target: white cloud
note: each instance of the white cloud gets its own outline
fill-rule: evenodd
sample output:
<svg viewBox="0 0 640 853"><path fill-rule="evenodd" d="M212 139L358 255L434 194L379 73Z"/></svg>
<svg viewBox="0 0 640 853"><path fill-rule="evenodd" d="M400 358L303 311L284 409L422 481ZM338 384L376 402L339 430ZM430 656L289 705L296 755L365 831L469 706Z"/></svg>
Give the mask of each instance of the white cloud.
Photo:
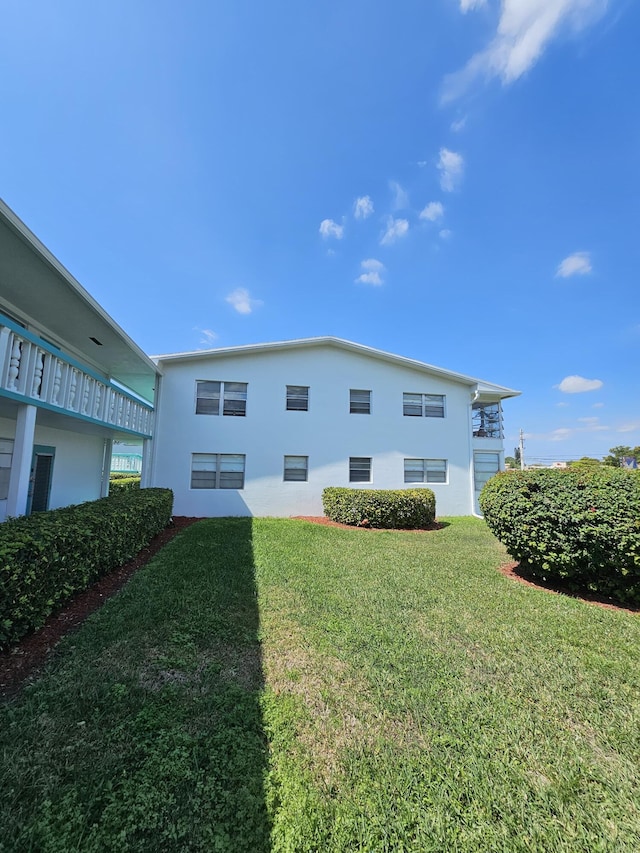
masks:
<svg viewBox="0 0 640 853"><path fill-rule="evenodd" d="M354 206L354 215L356 219L367 219L374 211L374 206L371 197L367 195L356 199Z"/></svg>
<svg viewBox="0 0 640 853"><path fill-rule="evenodd" d="M451 238L453 232L449 229L443 229L439 231L439 237L444 240L447 240Z"/></svg>
<svg viewBox="0 0 640 853"><path fill-rule="evenodd" d="M389 181L389 186L393 194L392 206L394 210L405 210L409 208L409 197L407 192L397 181Z"/></svg>
<svg viewBox="0 0 640 853"><path fill-rule="evenodd" d="M380 286L384 283L382 278L385 268L381 262L374 258L361 261L361 267L363 271L360 276L355 279L356 283L361 283L376 286Z"/></svg>
<svg viewBox="0 0 640 853"><path fill-rule="evenodd" d="M252 299L247 289L243 288L237 288L226 297L226 301L240 314L250 314L255 308L260 306L263 304L261 300Z"/></svg>
<svg viewBox="0 0 640 853"><path fill-rule="evenodd" d="M631 432L635 432L636 430L640 431L640 421L631 422L625 423L616 429L616 432L626 433Z"/></svg>
<svg viewBox="0 0 640 853"><path fill-rule="evenodd" d="M388 217L386 230L380 240L380 245L389 245L393 243L398 239L406 235L409 229L409 222L405 219L395 219L392 217Z"/></svg>
<svg viewBox="0 0 640 853"><path fill-rule="evenodd" d="M560 408L569 407L570 404L568 402L564 401L554 404L557 406L555 407L562 407Z"/></svg>
<svg viewBox="0 0 640 853"><path fill-rule="evenodd" d="M200 343L209 345L213 344L218 337L217 333L209 329L202 329L198 327L195 327L195 331L199 332L202 336Z"/></svg>
<svg viewBox="0 0 640 853"><path fill-rule="evenodd" d="M423 168L429 165L429 161L423 160L419 161L418 160L417 165L421 168Z"/></svg>
<svg viewBox="0 0 640 853"><path fill-rule="evenodd" d="M432 201L426 205L424 209L420 212L419 217L421 219L425 219L434 222L443 216L444 212L443 205L439 202Z"/></svg>
<svg viewBox="0 0 640 853"><path fill-rule="evenodd" d="M561 277L566 278L575 275L582 275L590 273L592 270L590 255L588 252L576 252L564 259L558 266L556 273L556 277Z"/></svg>
<svg viewBox="0 0 640 853"><path fill-rule="evenodd" d="M592 408L600 408L604 407L604 403L600 402L599 402L592 405Z"/></svg>
<svg viewBox="0 0 640 853"><path fill-rule="evenodd" d="M344 232L344 227L338 224L331 219L326 219L321 222L319 231L323 238L326 239L330 237L334 237L337 239L342 239Z"/></svg>
<svg viewBox="0 0 640 853"><path fill-rule="evenodd" d="M462 131L466 125L467 117L463 116L462 118L453 121L450 126L451 131L455 133Z"/></svg>
<svg viewBox="0 0 640 853"><path fill-rule="evenodd" d="M603 385L602 381L598 379L587 379L577 375L571 375L564 378L557 387L561 392L570 394L588 392L600 389Z"/></svg>
<svg viewBox="0 0 640 853"><path fill-rule="evenodd" d="M502 0L500 15L496 33L486 48L472 56L464 68L446 77L444 82L442 100L450 101L460 96L478 78L500 78L505 86L510 84L529 70L541 57L549 43L560 34L567 31L579 32L594 22L606 11L608 0ZM461 11L466 12L483 4L478 0L460 0Z"/></svg>
<svg viewBox="0 0 640 853"><path fill-rule="evenodd" d="M441 173L440 178L440 184L443 191L450 192L457 188L461 180L464 168L464 159L460 154L443 147L440 149L437 167Z"/></svg>

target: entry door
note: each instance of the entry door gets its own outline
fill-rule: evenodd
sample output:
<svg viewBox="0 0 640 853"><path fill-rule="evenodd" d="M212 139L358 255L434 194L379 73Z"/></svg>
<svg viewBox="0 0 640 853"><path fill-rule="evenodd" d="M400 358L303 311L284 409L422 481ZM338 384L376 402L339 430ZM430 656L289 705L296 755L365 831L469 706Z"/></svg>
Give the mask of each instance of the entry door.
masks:
<svg viewBox="0 0 640 853"><path fill-rule="evenodd" d="M495 452L482 452L476 451L474 454L474 473L475 507L476 513L481 514L478 501L479 495L485 483L500 470L500 454Z"/></svg>
<svg viewBox="0 0 640 853"><path fill-rule="evenodd" d="M48 510L55 453L55 448L35 445L32 462L27 509L27 514Z"/></svg>

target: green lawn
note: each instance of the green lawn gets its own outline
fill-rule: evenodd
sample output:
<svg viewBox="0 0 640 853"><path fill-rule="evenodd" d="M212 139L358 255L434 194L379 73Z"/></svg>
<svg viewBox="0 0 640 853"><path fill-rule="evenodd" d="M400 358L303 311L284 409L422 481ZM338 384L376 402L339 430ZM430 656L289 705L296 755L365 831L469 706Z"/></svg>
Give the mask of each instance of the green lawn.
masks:
<svg viewBox="0 0 640 853"><path fill-rule="evenodd" d="M505 578L495 570L506 556L480 520L453 519L439 532L397 533L329 528L294 520L224 519L201 522L183 532L117 596L62 644L43 678L0 708L0 851L251 851L395 851L614 852L640 850L640 618L532 589Z"/></svg>

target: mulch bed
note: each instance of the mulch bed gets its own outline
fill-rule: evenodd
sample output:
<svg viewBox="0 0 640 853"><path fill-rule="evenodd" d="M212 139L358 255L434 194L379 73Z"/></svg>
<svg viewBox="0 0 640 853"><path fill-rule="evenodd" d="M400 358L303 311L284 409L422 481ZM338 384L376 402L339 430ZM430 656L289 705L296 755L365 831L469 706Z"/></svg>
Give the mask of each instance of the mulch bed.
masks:
<svg viewBox="0 0 640 853"><path fill-rule="evenodd" d="M528 576L525 570L516 562L511 562L500 566L498 570L506 577L530 587L542 589L554 594L567 596L607 609L621 611L634 614L640 613L640 608L622 604L608 597L590 593L579 594L567 587L557 583L547 582Z"/></svg>
<svg viewBox="0 0 640 853"><path fill-rule="evenodd" d="M78 626L92 613L100 608L106 600L119 591L137 570L143 566L178 533L200 519L188 517L174 516L171 524L160 533L130 561L101 578L85 591L80 593L49 618L41 629L24 637L16 646L5 652L0 652L0 696L8 696L14 693L35 674L62 637Z"/></svg>
<svg viewBox="0 0 640 853"><path fill-rule="evenodd" d="M350 525L334 521L325 516L294 516L295 519L307 521L318 524L352 530L366 530L370 531L381 532L382 528L374 528L367 524L357 525ZM436 522L425 528L403 529L384 528L384 531L411 533L420 533L429 531L442 529L445 525Z"/></svg>

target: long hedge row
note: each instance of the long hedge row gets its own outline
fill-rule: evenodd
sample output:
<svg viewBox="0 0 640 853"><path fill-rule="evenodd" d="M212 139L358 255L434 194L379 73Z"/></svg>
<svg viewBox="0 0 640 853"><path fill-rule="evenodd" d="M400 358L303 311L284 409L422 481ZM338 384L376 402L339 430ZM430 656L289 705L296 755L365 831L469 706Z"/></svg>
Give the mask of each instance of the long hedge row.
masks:
<svg viewBox="0 0 640 853"><path fill-rule="evenodd" d="M480 496L480 506L489 527L514 559L519 560L531 575L542 579L560 581L577 591L589 591L611 596L630 603L640 604L640 479L639 472L600 467L595 469L537 470L501 473L487 482Z"/></svg>
<svg viewBox="0 0 640 853"><path fill-rule="evenodd" d="M432 524L435 518L435 493L427 488L391 490L360 489L341 487L328 487L323 490L322 498L325 515L336 522L358 526L366 526L376 528L401 528L408 529L425 528Z"/></svg>
<svg viewBox="0 0 640 853"><path fill-rule="evenodd" d="M10 520L0 525L0 649L10 645L31 630L40 627L54 610L75 593L84 590L92 582L130 559L169 523L174 496L169 489L144 489L121 492L99 500Z"/></svg>

